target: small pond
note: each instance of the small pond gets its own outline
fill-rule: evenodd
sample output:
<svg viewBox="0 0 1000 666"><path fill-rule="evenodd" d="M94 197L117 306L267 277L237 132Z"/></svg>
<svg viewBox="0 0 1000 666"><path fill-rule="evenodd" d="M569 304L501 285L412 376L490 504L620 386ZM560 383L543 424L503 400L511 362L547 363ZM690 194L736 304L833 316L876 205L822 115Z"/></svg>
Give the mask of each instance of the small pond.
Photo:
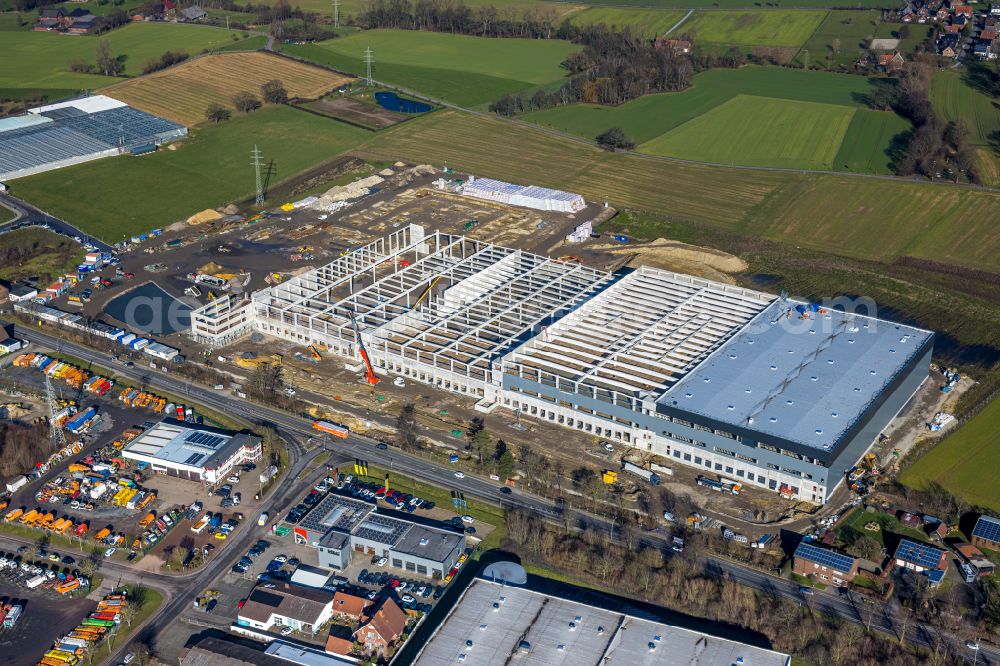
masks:
<svg viewBox="0 0 1000 666"><path fill-rule="evenodd" d="M433 107L426 103L398 96L395 92L387 91L374 93L375 101L382 107L388 110L410 114L416 114L429 112Z"/></svg>

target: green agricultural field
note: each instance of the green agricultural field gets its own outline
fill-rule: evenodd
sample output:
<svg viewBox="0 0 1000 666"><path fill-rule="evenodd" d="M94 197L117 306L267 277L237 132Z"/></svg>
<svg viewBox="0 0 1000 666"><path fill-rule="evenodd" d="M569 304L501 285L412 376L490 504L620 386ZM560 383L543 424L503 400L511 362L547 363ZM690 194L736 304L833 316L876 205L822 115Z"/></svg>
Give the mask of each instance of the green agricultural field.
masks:
<svg viewBox="0 0 1000 666"><path fill-rule="evenodd" d="M711 69L695 76L691 87L681 92L644 96L617 107L577 104L524 114L522 119L592 139L610 126L621 126L636 143L643 143L701 115L741 94L864 108L860 98L870 90L870 84L862 77L834 73L814 72L775 67L744 67L739 69Z"/></svg>
<svg viewBox="0 0 1000 666"><path fill-rule="evenodd" d="M690 88L682 92L646 96L616 107L593 105L573 105L525 114L522 119L592 139L609 127L618 126L645 152L691 159L700 159L696 154L678 150L687 143L665 138L668 132L682 132L684 127L741 95L746 99L766 97L835 106L846 114L858 113L842 136L842 143L827 144L814 155L806 151L801 162L791 164L784 158L775 163L772 151L788 148L772 148L741 135L739 143L741 152L727 151L725 156L712 151L723 162L749 165L790 166L801 168L829 168L876 173L891 173L887 152L893 137L910 127L907 122L895 114L870 111L860 102L871 87L867 79L852 75L771 67L745 67L737 70L715 69L698 74ZM778 103L781 113L754 117L761 125L752 134L784 131L776 121L801 112L803 127L817 120L808 116L815 107ZM837 129L817 127L821 134L830 129L829 140L835 140ZM729 116L715 115L719 121ZM703 128L702 124L691 124L695 128ZM709 136L698 141L713 141ZM819 137L801 137L811 141ZM750 151L750 144L758 148Z"/></svg>
<svg viewBox="0 0 1000 666"><path fill-rule="evenodd" d="M831 169L855 111L844 106L739 95L724 104L693 120L640 146L641 152L714 163L813 169Z"/></svg>
<svg viewBox="0 0 1000 666"><path fill-rule="evenodd" d="M700 11L695 13L677 30L677 34L692 35L696 47L728 45L742 46L789 47L799 48L807 41L825 19L827 12L819 10L762 10L758 11Z"/></svg>
<svg viewBox="0 0 1000 666"><path fill-rule="evenodd" d="M899 478L904 484L920 489L931 483L938 483L953 494L973 504L1000 511L1000 487L997 483L996 470L1000 462L1000 439L996 436L1000 427L1000 401L994 400L980 413L903 471Z"/></svg>
<svg viewBox="0 0 1000 666"><path fill-rule="evenodd" d="M191 137L177 145L177 150L163 149L154 154L140 157L113 157L13 181L11 185L14 193L60 217L71 220L89 233L109 241L115 241L140 231L169 224L203 209L239 200L253 192L254 182L249 156L254 144L258 145L266 162L272 165L271 183L277 183L327 160L365 140L370 134L363 130L288 107L268 106L261 110L220 124L193 131Z"/></svg>
<svg viewBox="0 0 1000 666"><path fill-rule="evenodd" d="M370 47L374 54L373 76L376 80L396 85L457 104L469 106L491 102L504 94L552 82L563 78L566 73L559 65L577 46L558 40L490 39L440 33L396 30L370 30L312 45L289 45L281 47L284 52L354 74L364 74L365 68L362 58L366 48Z"/></svg>
<svg viewBox="0 0 1000 666"><path fill-rule="evenodd" d="M114 55L123 57L127 76L140 75L147 60L158 57L167 50L184 50L193 56L205 49L233 44L232 35L239 37L243 34L210 27L167 23L142 23L128 25L101 36L74 36L35 32L3 32L4 57L0 59L0 88L93 90L113 83L116 79L98 75L71 73L67 63L72 60L84 60L94 64L96 47L99 39L106 39L110 42Z"/></svg>
<svg viewBox="0 0 1000 666"><path fill-rule="evenodd" d="M682 10L667 10L600 7L591 7L581 12L573 14L570 18L571 23L580 26L603 24L621 29L628 26L638 33L650 38L663 34L683 18L686 13Z"/></svg>
<svg viewBox="0 0 1000 666"><path fill-rule="evenodd" d="M796 55L793 62L804 66L807 58L810 68L822 67L826 68L849 65L858 59L859 55L867 52L864 44L865 40L877 34L881 12L865 10L835 10L829 12L824 20Z"/></svg>
<svg viewBox="0 0 1000 666"><path fill-rule="evenodd" d="M931 89L931 101L936 112L946 120L963 120L969 128L969 142L975 145L990 145L989 137L1000 130L1000 99L992 99L967 83L960 74L952 71L938 71L934 76Z"/></svg>
<svg viewBox="0 0 1000 666"><path fill-rule="evenodd" d="M714 228L735 229L746 235L781 240L794 239L795 245L865 259L890 260L903 254L993 271L1000 270L1000 228L993 221L1000 202L1000 194L979 190L888 179L866 179L846 176L746 170L667 162L639 155L611 153L531 127L451 110L444 110L380 132L353 152L370 159L400 159L441 164L487 176L577 191L594 201L608 200L615 206L662 212L679 221L699 222Z"/></svg>

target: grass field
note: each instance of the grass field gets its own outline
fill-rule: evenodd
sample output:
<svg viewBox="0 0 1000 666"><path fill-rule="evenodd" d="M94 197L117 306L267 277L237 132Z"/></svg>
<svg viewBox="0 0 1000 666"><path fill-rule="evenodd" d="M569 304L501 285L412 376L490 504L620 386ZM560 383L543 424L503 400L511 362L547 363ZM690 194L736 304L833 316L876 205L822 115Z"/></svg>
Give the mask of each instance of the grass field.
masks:
<svg viewBox="0 0 1000 666"><path fill-rule="evenodd" d="M901 38L897 47L900 52L904 54L908 54L913 53L918 45L927 39L929 34L933 31L932 27L927 25L894 23L880 23L874 37L881 38L899 38L900 32L904 27L908 35Z"/></svg>
<svg viewBox="0 0 1000 666"><path fill-rule="evenodd" d="M308 59L350 73L362 73L366 70L362 58L366 48L371 47L374 54L373 76L377 80L396 85L463 106L486 104L505 94L558 80L567 74L559 65L577 47L567 42L556 40L490 39L440 33L388 30L371 30L312 45L283 45L282 50L298 57Z"/></svg>
<svg viewBox="0 0 1000 666"><path fill-rule="evenodd" d="M833 163L833 169L861 173L891 173L891 159L888 152L894 137L901 135L911 129L911 124L903 118L893 113L866 109L856 109L849 127Z"/></svg>
<svg viewBox="0 0 1000 666"><path fill-rule="evenodd" d="M697 74L693 86L683 92L645 96L617 107L593 105L572 105L526 114L523 119L592 139L609 127L620 126L643 152L691 159L712 154L718 162L766 166L789 166L799 168L828 168L876 173L890 173L887 151L893 136L909 128L909 123L894 114L866 110L860 100L871 88L867 79L852 75L771 67L745 67L737 70L715 69ZM733 105L764 97L773 99L766 105L776 113L756 114L746 136L739 134L731 151L690 152L690 139L678 139L690 125L688 133L701 131L706 127L715 134L714 122L725 124L743 117ZM781 123L795 122L800 129L822 120L813 114L819 107L834 115L853 114L845 133L834 127L815 126L816 133L799 136L798 141L814 141L826 137L817 151L787 152L788 141L775 146L756 142L757 138L768 135L780 138L785 129ZM713 136L693 137L700 143L714 141ZM792 100L811 104L781 104L777 99ZM725 106L728 112L714 112ZM741 102L733 102L739 94Z"/></svg>
<svg viewBox="0 0 1000 666"><path fill-rule="evenodd" d="M581 12L572 14L570 18L571 23L580 26L602 24L621 29L627 26L632 28L636 33L651 38L664 33L677 23L686 13L682 10L667 10L600 7L590 7Z"/></svg>
<svg viewBox="0 0 1000 666"><path fill-rule="evenodd" d="M265 161L274 164L270 183L279 182L333 157L363 141L370 133L360 129L284 106L268 106L246 116L236 117L219 125L193 131L190 138L180 143L176 151L167 149L142 157L115 157L50 172L14 181L12 189L14 193L108 241L116 241L140 231L169 224L205 208L241 199L253 191L254 181L249 154L255 143L259 146Z"/></svg>
<svg viewBox="0 0 1000 666"><path fill-rule="evenodd" d="M788 47L799 47L807 41L825 19L827 12L818 10L768 10L764 11L701 11L694 14L677 30L677 34L692 34L696 46L720 45Z"/></svg>
<svg viewBox="0 0 1000 666"><path fill-rule="evenodd" d="M5 56L0 59L0 88L90 90L106 86L119 80L98 75L72 73L68 69L67 62L79 59L94 63L98 38L93 36L73 36L24 31L1 33ZM239 37L242 33L209 27L167 23L142 23L128 25L101 36L110 42L113 54L124 58L125 72L129 76L140 74L145 63L168 50L184 50L193 56L205 49L233 44L232 35Z"/></svg>
<svg viewBox="0 0 1000 666"><path fill-rule="evenodd" d="M233 109L232 97L238 92L247 91L260 97L260 86L265 82L276 79L282 81L290 96L311 99L318 98L351 80L327 70L264 52L226 53L201 57L172 68L114 86L104 92L141 110L188 125L206 122L204 113L209 104L216 102Z"/></svg>
<svg viewBox="0 0 1000 666"><path fill-rule="evenodd" d="M1000 427L1000 401L994 400L981 412L934 448L903 471L899 479L905 484L919 489L930 483L938 483L953 494L973 504L1000 511L1000 487L997 483L996 465L1000 465L1000 439L996 434Z"/></svg>
<svg viewBox="0 0 1000 666"><path fill-rule="evenodd" d="M810 67L832 67L851 64L856 60L861 52L865 52L864 41L875 34L880 20L880 12L864 10L834 10L829 12L823 21L795 56L793 63L804 65L807 57ZM839 40L839 47L835 49L835 40Z"/></svg>
<svg viewBox="0 0 1000 666"><path fill-rule="evenodd" d="M937 113L946 120L964 120L969 128L969 142L974 145L989 146L989 135L1000 130L1000 100L992 99L966 83L960 74L950 71L937 71L934 76L931 89L931 101Z"/></svg>
<svg viewBox="0 0 1000 666"><path fill-rule="evenodd" d="M713 227L739 230L746 235L783 240L793 239L796 245L859 258L889 260L903 254L989 270L1000 270L1000 228L993 222L1000 195L971 189L892 180L861 179L856 177L741 170L664 162L635 155L610 153L525 126L448 110L380 132L354 152L373 159L404 159L441 164L487 176L577 191L594 201L609 200L614 205L662 212L673 219L700 222ZM872 243L873 230L877 230L879 243Z"/></svg>
<svg viewBox="0 0 1000 666"><path fill-rule="evenodd" d="M831 169L855 110L845 106L738 95L720 106L640 146L641 152L723 164L749 164L758 166L821 169Z"/></svg>

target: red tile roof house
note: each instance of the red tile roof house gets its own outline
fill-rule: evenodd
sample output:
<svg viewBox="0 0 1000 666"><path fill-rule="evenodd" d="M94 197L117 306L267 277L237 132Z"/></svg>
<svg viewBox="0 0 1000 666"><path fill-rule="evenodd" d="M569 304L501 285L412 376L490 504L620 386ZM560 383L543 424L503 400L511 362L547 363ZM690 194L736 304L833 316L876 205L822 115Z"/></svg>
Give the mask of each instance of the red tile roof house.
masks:
<svg viewBox="0 0 1000 666"><path fill-rule="evenodd" d="M340 618L352 620L359 623L364 616L370 602L365 598L338 591L335 594L333 600L333 615Z"/></svg>
<svg viewBox="0 0 1000 666"><path fill-rule="evenodd" d="M407 616L392 599L386 599L376 613L354 633L355 640L361 644L364 652L369 655L385 657L392 646L401 638L407 623Z"/></svg>
<svg viewBox="0 0 1000 666"><path fill-rule="evenodd" d="M903 66L905 61L902 55L897 51L890 54L880 54L878 57L878 67L888 72L899 71ZM919 517L917 520L917 525L919 525Z"/></svg>

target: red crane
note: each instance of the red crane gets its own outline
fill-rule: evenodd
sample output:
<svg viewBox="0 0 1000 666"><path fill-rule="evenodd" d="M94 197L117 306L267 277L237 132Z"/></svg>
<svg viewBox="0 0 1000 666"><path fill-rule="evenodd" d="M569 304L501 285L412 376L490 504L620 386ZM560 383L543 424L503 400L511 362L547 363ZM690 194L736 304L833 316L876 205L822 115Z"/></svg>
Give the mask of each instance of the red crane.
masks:
<svg viewBox="0 0 1000 666"><path fill-rule="evenodd" d="M374 386L378 384L380 380L375 374L368 354L363 343L359 327L355 318L353 312L349 311L349 315L353 326L360 354L365 366L366 381L369 385Z"/></svg>

